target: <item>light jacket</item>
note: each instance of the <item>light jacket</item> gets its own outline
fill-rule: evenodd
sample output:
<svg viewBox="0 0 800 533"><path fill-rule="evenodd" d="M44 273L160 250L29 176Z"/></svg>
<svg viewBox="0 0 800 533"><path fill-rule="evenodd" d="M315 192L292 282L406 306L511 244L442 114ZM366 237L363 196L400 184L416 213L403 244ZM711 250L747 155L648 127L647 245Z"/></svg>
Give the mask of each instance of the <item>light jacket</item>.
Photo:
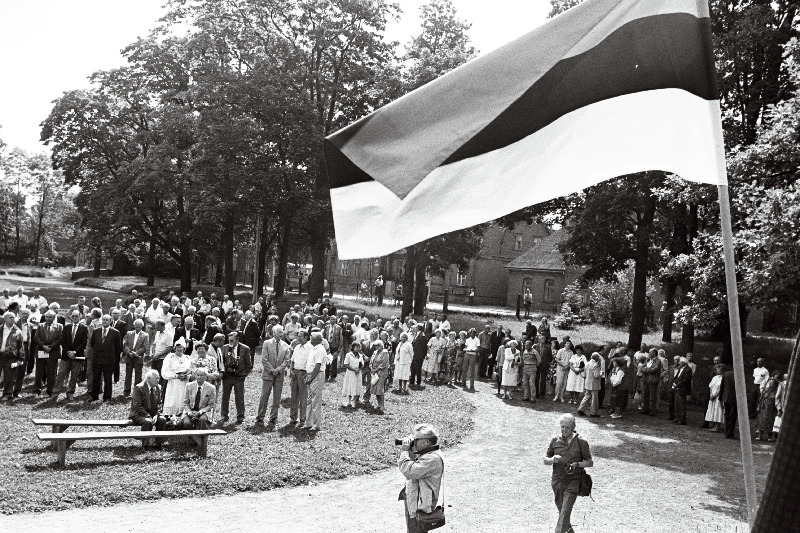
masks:
<svg viewBox="0 0 800 533"><path fill-rule="evenodd" d="M410 516L415 516L417 508L429 513L436 507L439 497L444 466L442 458L438 451L438 445L433 450L419 455L407 451L401 452L398 462L399 471L407 478L405 489L406 493L406 507Z"/></svg>

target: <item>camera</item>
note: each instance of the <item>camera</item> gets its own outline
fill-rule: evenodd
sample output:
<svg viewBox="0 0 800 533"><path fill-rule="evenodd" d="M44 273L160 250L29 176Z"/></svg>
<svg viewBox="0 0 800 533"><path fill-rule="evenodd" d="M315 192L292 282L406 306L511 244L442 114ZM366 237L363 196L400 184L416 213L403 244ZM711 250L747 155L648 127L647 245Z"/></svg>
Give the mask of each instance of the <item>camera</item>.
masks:
<svg viewBox="0 0 800 533"><path fill-rule="evenodd" d="M395 446L402 446L403 444L404 439L397 439L397 437L394 441Z"/></svg>

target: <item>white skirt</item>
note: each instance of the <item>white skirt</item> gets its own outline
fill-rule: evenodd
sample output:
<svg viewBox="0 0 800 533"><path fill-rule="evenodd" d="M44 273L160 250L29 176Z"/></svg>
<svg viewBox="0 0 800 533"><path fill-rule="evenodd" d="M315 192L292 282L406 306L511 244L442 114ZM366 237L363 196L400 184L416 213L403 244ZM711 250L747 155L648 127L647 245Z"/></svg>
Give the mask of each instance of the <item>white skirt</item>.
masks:
<svg viewBox="0 0 800 533"><path fill-rule="evenodd" d="M402 380L407 381L410 379L411 371L411 364L405 363L397 363L395 366L394 378L398 380Z"/></svg>
<svg viewBox="0 0 800 533"><path fill-rule="evenodd" d="M182 413L186 389L188 382L175 378L167 381L167 385L162 412L165 415L169 415L174 416Z"/></svg>

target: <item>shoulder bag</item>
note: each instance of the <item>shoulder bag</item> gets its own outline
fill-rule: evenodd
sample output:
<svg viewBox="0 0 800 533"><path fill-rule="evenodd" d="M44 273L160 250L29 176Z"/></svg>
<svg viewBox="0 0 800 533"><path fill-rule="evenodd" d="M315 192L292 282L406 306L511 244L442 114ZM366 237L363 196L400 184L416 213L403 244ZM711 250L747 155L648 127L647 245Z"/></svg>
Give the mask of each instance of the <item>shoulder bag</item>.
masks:
<svg viewBox="0 0 800 533"><path fill-rule="evenodd" d="M444 502L444 491L443 487L444 463L440 455L440 459L442 462L442 483L441 487L442 491L442 506L436 506L429 514L419 509L418 508L416 515L416 521L421 531L428 531L439 528L445 525Z"/></svg>

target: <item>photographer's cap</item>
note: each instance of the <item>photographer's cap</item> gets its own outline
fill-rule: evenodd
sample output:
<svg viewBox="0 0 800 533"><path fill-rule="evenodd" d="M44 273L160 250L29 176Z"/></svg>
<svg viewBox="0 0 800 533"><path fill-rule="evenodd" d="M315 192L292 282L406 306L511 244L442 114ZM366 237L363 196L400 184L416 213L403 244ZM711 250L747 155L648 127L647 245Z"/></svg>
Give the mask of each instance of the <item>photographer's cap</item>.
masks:
<svg viewBox="0 0 800 533"><path fill-rule="evenodd" d="M438 440L438 433L435 428L431 425L427 424L417 424L414 428L414 433L417 438L425 438L430 440L434 442Z"/></svg>

